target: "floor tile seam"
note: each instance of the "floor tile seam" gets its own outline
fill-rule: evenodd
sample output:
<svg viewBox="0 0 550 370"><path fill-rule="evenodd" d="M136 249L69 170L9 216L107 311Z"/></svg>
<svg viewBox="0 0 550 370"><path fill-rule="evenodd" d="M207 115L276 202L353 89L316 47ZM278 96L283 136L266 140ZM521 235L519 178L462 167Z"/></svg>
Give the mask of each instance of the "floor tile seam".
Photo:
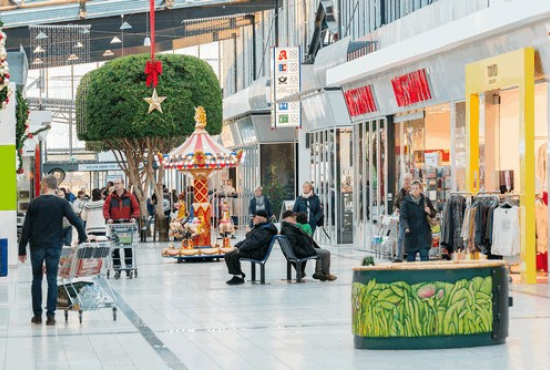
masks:
<svg viewBox="0 0 550 370"><path fill-rule="evenodd" d="M59 329L54 332L53 330L47 334L41 333L41 336L33 335L20 334L0 336L0 339L28 339L42 337L50 338L55 337L80 337L84 335L89 336L94 336L117 335L139 334L139 330L127 331L115 331L91 333L87 332L85 333L81 332L77 333L73 333L69 332L65 333L62 332L63 329Z"/></svg>
<svg viewBox="0 0 550 370"><path fill-rule="evenodd" d="M510 291L511 291L518 294L531 296L540 298L549 299L550 299L550 296L538 293L522 291L521 289L515 289L511 288Z"/></svg>
<svg viewBox="0 0 550 370"><path fill-rule="evenodd" d="M236 332L236 333L253 330L284 330L307 329L334 327L341 327L350 325L350 320L341 320L341 323L333 322L335 323L328 323L324 321L317 324L297 324L275 325L263 325L251 327L243 327L245 326L237 327L236 326L225 328L184 328L161 330L156 330L157 333L164 334L176 334L190 332Z"/></svg>
<svg viewBox="0 0 550 370"><path fill-rule="evenodd" d="M112 289L116 299L118 308L129 320L133 324L137 331L150 346L153 350L164 362L169 368L177 370L187 370L188 368L177 355L176 355L157 337L155 333L135 312L123 299L117 290Z"/></svg>

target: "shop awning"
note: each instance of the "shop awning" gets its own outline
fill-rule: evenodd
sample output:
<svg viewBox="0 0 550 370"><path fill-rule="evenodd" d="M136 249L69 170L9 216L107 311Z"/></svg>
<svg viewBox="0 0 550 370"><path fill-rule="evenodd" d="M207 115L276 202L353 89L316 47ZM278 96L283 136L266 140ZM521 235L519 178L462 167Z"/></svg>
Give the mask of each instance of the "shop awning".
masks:
<svg viewBox="0 0 550 370"><path fill-rule="evenodd" d="M397 68L406 63L412 63L431 56L448 51L484 38L532 23L546 19L550 16L550 2L543 0L504 2L442 26L394 44L328 70L327 75L327 86L337 87Z"/></svg>

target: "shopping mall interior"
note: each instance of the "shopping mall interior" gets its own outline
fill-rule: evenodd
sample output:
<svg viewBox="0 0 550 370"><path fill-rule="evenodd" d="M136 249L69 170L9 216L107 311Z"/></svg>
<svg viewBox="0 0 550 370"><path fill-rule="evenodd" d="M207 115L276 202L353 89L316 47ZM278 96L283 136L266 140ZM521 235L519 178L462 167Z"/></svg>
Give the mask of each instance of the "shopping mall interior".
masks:
<svg viewBox="0 0 550 370"><path fill-rule="evenodd" d="M0 0L0 193L0 369L442 369L550 369L550 289L548 283L548 211L550 97L550 2L543 0ZM44 207L42 199L55 199L61 209ZM40 285L44 299L36 299Z"/></svg>

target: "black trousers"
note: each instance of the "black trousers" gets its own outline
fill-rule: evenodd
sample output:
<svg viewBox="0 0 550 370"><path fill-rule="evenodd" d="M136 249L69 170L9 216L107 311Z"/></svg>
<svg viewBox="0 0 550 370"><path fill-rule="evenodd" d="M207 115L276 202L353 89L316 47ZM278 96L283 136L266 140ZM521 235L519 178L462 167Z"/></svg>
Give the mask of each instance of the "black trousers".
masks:
<svg viewBox="0 0 550 370"><path fill-rule="evenodd" d="M241 267L240 258L246 258L250 257L248 255L244 255L236 250L237 251L230 252L224 255L225 262L227 266L229 274L234 275L241 275L242 273Z"/></svg>
<svg viewBox="0 0 550 370"><path fill-rule="evenodd" d="M120 257L120 250L123 248L114 248L112 252L113 263L113 267L118 268L120 268L121 264ZM124 248L125 263L126 267L129 267L133 265L133 253L132 248Z"/></svg>

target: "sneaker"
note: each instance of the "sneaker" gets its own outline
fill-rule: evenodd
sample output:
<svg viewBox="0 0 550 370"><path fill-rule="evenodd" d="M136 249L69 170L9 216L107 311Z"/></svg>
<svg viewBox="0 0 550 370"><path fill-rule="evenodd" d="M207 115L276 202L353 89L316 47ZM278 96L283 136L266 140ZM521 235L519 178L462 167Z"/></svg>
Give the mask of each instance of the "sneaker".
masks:
<svg viewBox="0 0 550 370"><path fill-rule="evenodd" d="M41 324L42 322L42 318L39 316L33 316L31 319L31 323L36 324Z"/></svg>
<svg viewBox="0 0 550 370"><path fill-rule="evenodd" d="M46 323L47 326L54 326L56 325L56 321L54 317L48 317Z"/></svg>
<svg viewBox="0 0 550 370"><path fill-rule="evenodd" d="M401 259L397 258L392 261L394 263L402 263L403 261Z"/></svg>
<svg viewBox="0 0 550 370"><path fill-rule="evenodd" d="M315 273L312 275L313 279L316 279L321 281L325 281L327 280L327 276L325 274L319 273Z"/></svg>
<svg viewBox="0 0 550 370"><path fill-rule="evenodd" d="M237 276L233 276L233 278L227 281L226 280L226 284L231 285L238 285L246 283L244 279Z"/></svg>
<svg viewBox="0 0 550 370"><path fill-rule="evenodd" d="M337 276L330 274L326 274L326 279L329 281L333 281L337 279Z"/></svg>

